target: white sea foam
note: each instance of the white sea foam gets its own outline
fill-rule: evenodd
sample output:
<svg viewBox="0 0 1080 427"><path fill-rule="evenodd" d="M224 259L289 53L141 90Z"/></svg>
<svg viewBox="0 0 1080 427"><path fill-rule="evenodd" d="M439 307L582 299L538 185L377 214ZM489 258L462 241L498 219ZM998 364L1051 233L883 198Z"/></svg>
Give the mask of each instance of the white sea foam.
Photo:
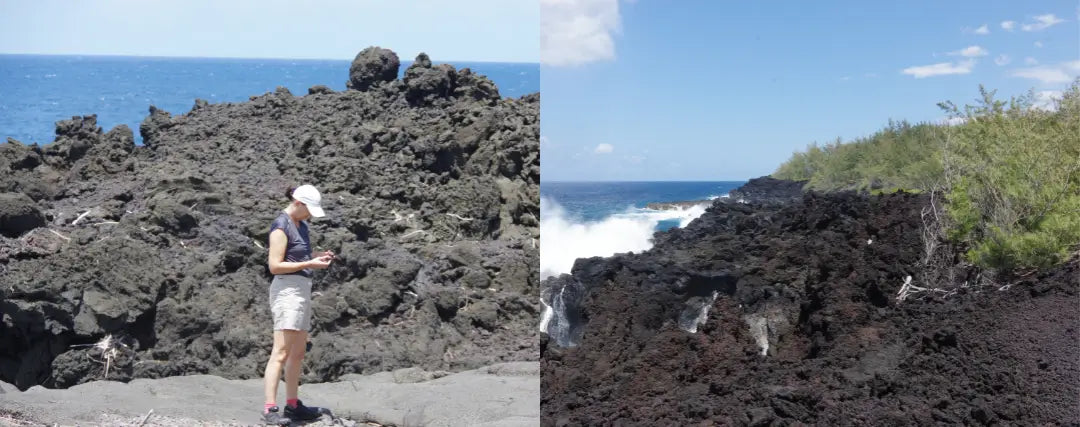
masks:
<svg viewBox="0 0 1080 427"><path fill-rule="evenodd" d="M619 253L632 252L639 253L652 247L652 237L659 222L667 220L679 220L679 227L684 227L704 213L706 206L700 205L682 209L658 210L630 208L625 212L614 214L595 222L581 222L569 217L563 208L554 200L542 196L541 201L541 223L540 227L541 243L540 269L542 278L570 272L575 259L596 256L609 256Z"/></svg>

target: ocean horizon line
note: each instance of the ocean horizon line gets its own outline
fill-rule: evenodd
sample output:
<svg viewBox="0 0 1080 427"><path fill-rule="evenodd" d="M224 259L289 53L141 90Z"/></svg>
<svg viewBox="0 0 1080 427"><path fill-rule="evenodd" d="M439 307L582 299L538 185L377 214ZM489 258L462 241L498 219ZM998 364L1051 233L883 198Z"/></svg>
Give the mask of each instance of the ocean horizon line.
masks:
<svg viewBox="0 0 1080 427"><path fill-rule="evenodd" d="M355 58L299 58L277 57L244 57L222 56L188 56L180 55L176 56L162 55L107 54L52 53L20 53L0 52L0 56L43 57L50 57L54 58L65 57L121 58L142 59L203 59L226 60L258 60L281 61L317 61L321 62L336 61L351 62ZM440 59L432 57L432 63L441 63L500 64L523 65L540 65L540 62L503 61L479 60L466 60L460 59L454 60ZM415 62L413 59L401 59L402 64Z"/></svg>

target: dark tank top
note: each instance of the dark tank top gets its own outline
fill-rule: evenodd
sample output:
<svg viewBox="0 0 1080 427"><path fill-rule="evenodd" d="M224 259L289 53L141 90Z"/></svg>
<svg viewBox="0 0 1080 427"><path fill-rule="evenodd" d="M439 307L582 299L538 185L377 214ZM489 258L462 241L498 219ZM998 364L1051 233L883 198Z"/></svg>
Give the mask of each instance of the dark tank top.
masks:
<svg viewBox="0 0 1080 427"><path fill-rule="evenodd" d="M284 260L286 262L303 262L311 259L311 250L307 224L301 220L299 227L294 224L288 214L282 212L273 222L270 229L271 234L276 229L282 229L287 237L287 243ZM304 269L291 274L301 275L310 278L312 273L310 269Z"/></svg>

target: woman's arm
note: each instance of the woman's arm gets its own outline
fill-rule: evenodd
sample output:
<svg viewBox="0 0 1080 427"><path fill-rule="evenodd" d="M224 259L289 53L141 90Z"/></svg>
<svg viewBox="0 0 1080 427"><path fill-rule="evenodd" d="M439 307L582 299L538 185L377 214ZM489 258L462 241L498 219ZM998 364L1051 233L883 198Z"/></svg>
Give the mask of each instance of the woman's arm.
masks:
<svg viewBox="0 0 1080 427"><path fill-rule="evenodd" d="M302 262L288 262L284 261L284 257L287 245L287 237L284 231L280 229L275 229L270 234L270 244L268 262L270 273L276 275L294 273L311 267L310 261Z"/></svg>

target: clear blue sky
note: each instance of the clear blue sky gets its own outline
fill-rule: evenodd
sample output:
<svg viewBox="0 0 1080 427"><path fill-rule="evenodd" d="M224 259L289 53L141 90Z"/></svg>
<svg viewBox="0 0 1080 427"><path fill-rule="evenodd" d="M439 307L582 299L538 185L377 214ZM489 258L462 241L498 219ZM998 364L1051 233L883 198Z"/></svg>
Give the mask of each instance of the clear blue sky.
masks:
<svg viewBox="0 0 1080 427"><path fill-rule="evenodd" d="M362 48L375 44L394 50L405 60L410 60L423 50L439 61L539 62L539 5L537 0L474 0L450 2L441 0L331 0L309 1L285 0L185 0L181 1L117 0L0 0L0 53L67 54L275 58L351 59Z"/></svg>
<svg viewBox="0 0 1080 427"><path fill-rule="evenodd" d="M869 135L890 120L935 121L944 118L936 103L949 99L961 105L975 100L980 82L1006 96L1033 90L1052 96L1080 74L1080 32L1077 1L907 1L903 2L827 1L805 2L783 1L541 0L542 180L742 180L770 173L794 151L809 144Z"/></svg>

